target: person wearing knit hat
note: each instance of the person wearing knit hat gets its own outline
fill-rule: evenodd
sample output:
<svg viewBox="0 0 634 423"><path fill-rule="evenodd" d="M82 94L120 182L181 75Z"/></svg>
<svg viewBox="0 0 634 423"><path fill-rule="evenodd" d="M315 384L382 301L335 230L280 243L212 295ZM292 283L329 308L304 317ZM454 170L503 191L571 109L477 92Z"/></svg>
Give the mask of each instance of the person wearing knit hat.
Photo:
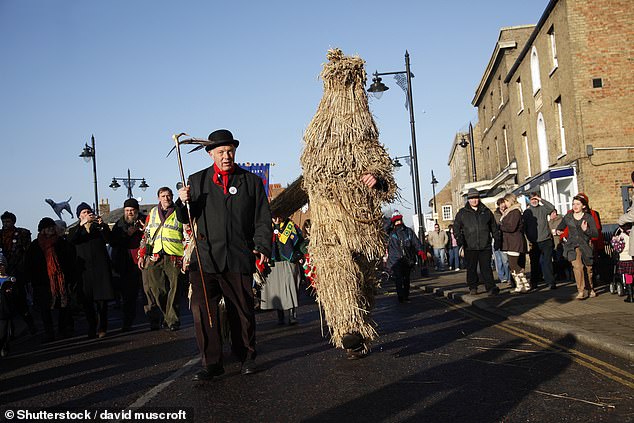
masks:
<svg viewBox="0 0 634 423"><path fill-rule="evenodd" d="M115 280L122 297L122 332L130 331L136 316L136 308L138 293L142 283L142 272L138 266L138 252L147 216L139 212L139 202L133 198L128 198L123 205L123 215L113 226L111 235L112 261L114 269L119 276ZM153 328L158 329L158 325Z"/></svg>
<svg viewBox="0 0 634 423"><path fill-rule="evenodd" d="M388 256L386 265L389 270L390 278L393 282L396 288L399 303L409 302L410 284L410 274L417 261L417 254L423 261L426 259L422 243L413 230L404 224L401 213L396 209L392 215L391 220L394 228L389 232L388 245L387 244Z"/></svg>
<svg viewBox="0 0 634 423"><path fill-rule="evenodd" d="M74 281L75 265L75 248L67 241L58 235L57 225L51 217L45 217L38 223L38 237L30 244L25 257L25 264L33 292L34 305L39 311L44 328L44 337L43 342L52 342L55 338L52 310L58 310L58 334L62 337L68 337L72 335L71 294L70 285Z"/></svg>
<svg viewBox="0 0 634 423"><path fill-rule="evenodd" d="M107 302L115 298L112 282L110 258L105 245L110 242L110 228L100 217L96 216L88 204L82 202L77 208L79 223L69 231L68 240L75 245L78 261L82 264L78 282L84 310L88 323L88 338L102 338L106 336L108 317Z"/></svg>
<svg viewBox="0 0 634 423"><path fill-rule="evenodd" d="M123 205L124 209L127 208L132 208L138 210L140 209L138 201L134 198L127 198L129 199L125 200Z"/></svg>
<svg viewBox="0 0 634 423"><path fill-rule="evenodd" d="M38 224L38 233L43 231L42 230L49 227L55 227L56 225L55 221L52 218L48 217L43 217Z"/></svg>
<svg viewBox="0 0 634 423"><path fill-rule="evenodd" d="M92 213L94 213L92 209L87 203L83 202L77 206L76 211L77 218L80 218L80 215L83 210L88 210Z"/></svg>
<svg viewBox="0 0 634 423"><path fill-rule="evenodd" d="M394 211L391 216L390 221L394 224L396 221L401 220L402 222L403 217L401 213L397 210L394 210Z"/></svg>

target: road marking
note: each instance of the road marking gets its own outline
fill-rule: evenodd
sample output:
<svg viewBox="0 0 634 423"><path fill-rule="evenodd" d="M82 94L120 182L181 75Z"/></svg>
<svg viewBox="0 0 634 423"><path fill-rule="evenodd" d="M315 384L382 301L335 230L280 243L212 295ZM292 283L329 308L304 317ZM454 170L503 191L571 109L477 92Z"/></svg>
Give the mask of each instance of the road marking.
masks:
<svg viewBox="0 0 634 423"><path fill-rule="evenodd" d="M194 365L200 362L202 358L198 357L190 360L166 379L150 390L125 409L129 410L138 409L142 407L164 390L178 378L190 369ZM121 420L111 420L110 423L117 423Z"/></svg>
<svg viewBox="0 0 634 423"><path fill-rule="evenodd" d="M466 309L472 305L466 304L455 304L444 298L428 296L435 301L440 302L453 308L478 320L493 323L493 326L513 335L527 340L541 347L552 351L561 355L570 356L573 361L627 387L634 389L634 374L576 350L557 343L533 333L509 324L505 322L499 322L472 310Z"/></svg>

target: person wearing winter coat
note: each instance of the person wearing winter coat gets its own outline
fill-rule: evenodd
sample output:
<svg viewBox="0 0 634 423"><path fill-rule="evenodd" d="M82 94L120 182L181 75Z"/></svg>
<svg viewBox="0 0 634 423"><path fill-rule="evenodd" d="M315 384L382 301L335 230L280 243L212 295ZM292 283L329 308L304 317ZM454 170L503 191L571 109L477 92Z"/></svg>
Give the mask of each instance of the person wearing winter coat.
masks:
<svg viewBox="0 0 634 423"><path fill-rule="evenodd" d="M399 303L409 302L410 284L410 273L416 262L416 256L421 257L421 260L425 260L425 253L421 242L412 229L403 224L403 216L396 210L391 218L393 228L389 234L388 243L388 255L387 266L389 270L390 278L394 283L396 288Z"/></svg>
<svg viewBox="0 0 634 423"><path fill-rule="evenodd" d="M119 276L122 301L122 332L130 331L135 318L138 293L142 284L141 279L141 271L138 266L138 252L145 227L146 215L139 212L139 202L133 198L129 198L124 203L124 215L117 221L112 229L110 242L112 249L112 259L113 267Z"/></svg>
<svg viewBox="0 0 634 423"><path fill-rule="evenodd" d="M114 299L114 291L112 285L110 260L106 246L110 239L110 229L103 221L101 217L96 215L88 204L83 202L77 206L77 215L79 219L79 224L70 230L68 240L75 245L77 257L76 268L78 275L78 294L83 306L88 324L88 338L105 337L107 330L108 308L108 301Z"/></svg>
<svg viewBox="0 0 634 423"><path fill-rule="evenodd" d="M499 229L492 212L480 202L479 193L476 189L470 188L467 194L467 202L464 207L459 210L454 220L454 227L459 245L464 249L464 259L467 271L466 281L471 295L477 294L478 280L478 265L487 292L492 295L497 295L500 289L495 285L491 268L492 252L492 240L499 238Z"/></svg>
<svg viewBox="0 0 634 423"><path fill-rule="evenodd" d="M578 291L577 299L581 300L591 297L596 297L596 293L593 288L592 282L593 248L591 244L591 238L598 237L598 230L594 219L588 211L588 204L586 198L580 195L576 195L573 199L572 204L572 212L565 215L557 228L557 232L560 236L567 227L568 229L568 238L565 244L563 253L567 260L571 262Z"/></svg>
<svg viewBox="0 0 634 423"><path fill-rule="evenodd" d="M54 341L55 337L52 310L58 309L58 334L62 337L72 336L71 297L74 291L75 263L75 247L58 234L56 222L48 216L39 221L37 239L30 244L25 257L25 269L32 286L34 302L39 311L45 331L44 342Z"/></svg>
<svg viewBox="0 0 634 423"><path fill-rule="evenodd" d="M526 240L524 235L523 222L521 207L514 194L510 193L504 196L505 207L500 218L500 229L502 233L502 244L501 251L507 254L511 274L515 282L516 287L514 292L519 293L524 293L530 291L530 285L524 273L524 268L518 263L523 262L523 257L527 250Z"/></svg>

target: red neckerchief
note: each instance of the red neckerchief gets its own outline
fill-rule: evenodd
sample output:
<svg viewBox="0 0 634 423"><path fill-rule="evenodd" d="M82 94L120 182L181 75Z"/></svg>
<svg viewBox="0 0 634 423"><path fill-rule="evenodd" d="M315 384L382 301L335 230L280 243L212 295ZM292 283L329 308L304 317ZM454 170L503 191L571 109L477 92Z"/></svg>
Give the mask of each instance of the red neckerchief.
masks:
<svg viewBox="0 0 634 423"><path fill-rule="evenodd" d="M223 188L224 195L228 193L229 175L234 173L235 165L231 170L227 171L223 171L219 169L215 163L213 166L214 170L214 174L212 180L215 184Z"/></svg>

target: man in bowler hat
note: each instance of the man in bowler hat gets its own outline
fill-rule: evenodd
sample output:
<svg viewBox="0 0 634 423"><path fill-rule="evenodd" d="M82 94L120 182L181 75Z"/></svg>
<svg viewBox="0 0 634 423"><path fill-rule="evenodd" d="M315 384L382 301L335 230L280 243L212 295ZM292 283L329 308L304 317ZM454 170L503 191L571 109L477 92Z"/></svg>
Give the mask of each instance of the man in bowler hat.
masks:
<svg viewBox="0 0 634 423"><path fill-rule="evenodd" d="M220 325L216 318L218 314L218 302L223 295L226 302L232 341L232 349L242 363L241 372L244 376L255 372L255 318L252 279L256 262L260 264L267 262L271 254L271 244L272 234L270 209L262 181L258 176L235 165L235 153L239 143L227 129L213 131L208 137L209 143L205 148L213 162L212 166L189 176L188 185L179 190L179 198L176 202L177 217L185 223L188 219L186 203L190 205L191 217L197 227L196 236L196 247L199 253L192 255L190 267L190 281L192 289L191 305L197 342L202 358L203 369L196 373L193 380L206 381L224 373Z"/></svg>

